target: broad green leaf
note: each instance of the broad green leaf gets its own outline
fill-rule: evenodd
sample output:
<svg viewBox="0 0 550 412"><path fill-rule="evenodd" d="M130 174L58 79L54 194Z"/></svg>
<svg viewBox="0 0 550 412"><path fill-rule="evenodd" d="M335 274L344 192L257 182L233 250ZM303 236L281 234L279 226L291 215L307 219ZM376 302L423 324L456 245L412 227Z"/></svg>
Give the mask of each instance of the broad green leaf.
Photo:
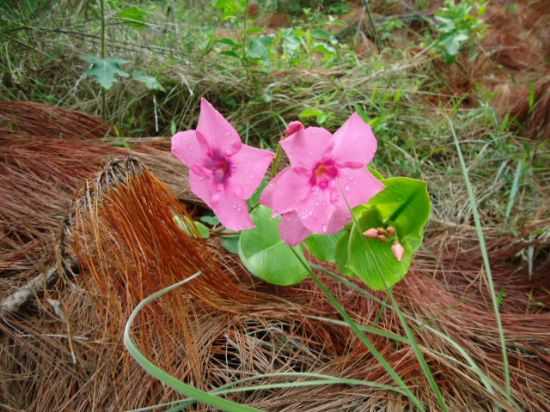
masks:
<svg viewBox="0 0 550 412"><path fill-rule="evenodd" d="M304 243L308 250L318 259L332 263L336 262L336 250L338 241L346 234L342 231L338 233L333 235L313 235L307 238Z"/></svg>
<svg viewBox="0 0 550 412"><path fill-rule="evenodd" d="M270 49L273 42L272 37L268 36L263 36L261 37L256 37L250 40L248 44L247 51L247 56L253 59L260 60L265 63L269 63L270 53Z"/></svg>
<svg viewBox="0 0 550 412"><path fill-rule="evenodd" d="M401 177L384 179L385 189L367 203L354 210L355 220L349 237L347 266L373 290L382 290L391 287L401 280L407 273L415 253L422 243L424 230L431 212L431 203L427 190L427 186L424 181ZM397 236L405 251L403 259L399 262L393 254L391 248L393 240L385 241L364 237L363 232L369 228L386 227L393 226L397 232Z"/></svg>
<svg viewBox="0 0 550 412"><path fill-rule="evenodd" d="M177 215L173 217L175 221L182 230L188 235L192 237L199 238L208 239L210 235L208 227L201 223L193 220L188 217L184 216L179 216Z"/></svg>
<svg viewBox="0 0 550 412"><path fill-rule="evenodd" d="M84 56L83 59L91 65L86 72L86 75L95 79L104 89L109 90L119 77L129 77L128 73L122 69L122 66L128 62L118 58L108 58L102 59L97 56Z"/></svg>
<svg viewBox="0 0 550 412"><path fill-rule="evenodd" d="M140 71L134 71L132 74L132 78L135 80L142 82L149 90L157 90L164 91L164 88L162 86L154 76L148 75Z"/></svg>
<svg viewBox="0 0 550 412"><path fill-rule="evenodd" d="M138 28L142 28L146 26L146 20L148 13L145 9L138 7L129 7L122 10L118 13L118 17L124 22L134 27Z"/></svg>
<svg viewBox="0 0 550 412"><path fill-rule="evenodd" d="M263 206L259 206L251 213L256 227L252 229L241 232L239 243L239 255L246 268L254 275L269 283L285 286L293 285L301 282L308 276L309 268L300 246L292 248L282 241L279 232L280 219L272 217L272 210Z"/></svg>
<svg viewBox="0 0 550 412"><path fill-rule="evenodd" d="M350 234L349 230L346 230L338 241L336 245L335 256L335 261L341 273L352 276L356 274L349 268L348 263L349 258L348 249Z"/></svg>
<svg viewBox="0 0 550 412"><path fill-rule="evenodd" d="M211 226L215 226L219 224L220 222L217 216L213 215L204 215L199 218L200 221L205 223Z"/></svg>
<svg viewBox="0 0 550 412"><path fill-rule="evenodd" d="M221 239L221 243L224 248L231 253L235 254L239 254L239 241L240 235L236 234L232 236L222 237Z"/></svg>

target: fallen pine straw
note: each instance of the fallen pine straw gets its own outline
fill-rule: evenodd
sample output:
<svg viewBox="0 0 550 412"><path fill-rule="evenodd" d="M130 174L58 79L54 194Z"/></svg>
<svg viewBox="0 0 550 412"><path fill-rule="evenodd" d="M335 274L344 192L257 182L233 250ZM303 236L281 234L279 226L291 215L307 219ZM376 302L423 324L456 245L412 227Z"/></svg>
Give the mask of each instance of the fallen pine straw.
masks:
<svg viewBox="0 0 550 412"><path fill-rule="evenodd" d="M134 329L135 338L148 357L175 376L199 388L211 390L239 379L267 373L312 372L354 379L365 379L384 384L392 383L383 370L345 327L312 317L336 318L334 311L310 281L293 288L273 288L248 276L235 258L221 250L216 239L206 241L188 238L174 222L173 215L187 213L172 191L147 170L134 164L133 171L111 188L92 178L84 191L92 201L79 205L75 211L74 252L83 267L76 281L48 294L61 302L73 335L68 337L65 325L47 305L38 305L38 316L10 320L3 327L2 355L4 398L10 407L32 410L123 410L177 400L177 394L146 375L125 352L121 339L125 322L138 301L200 269L204 274L186 288L170 294L141 314ZM394 291L405 313L438 329L458 342L493 380L502 385L498 338L485 289L479 285L481 261L475 253L474 233L459 238L441 234L430 240L424 255L419 257L415 269ZM544 410L550 392L548 354L550 315L545 311L503 306L502 316L509 343L513 394L526 410ZM369 387L328 386L235 393L229 396L234 400L267 410L375 410L379 408L405 409L405 398ZM414 328L451 410L490 410L496 402L506 407L506 400L490 394L471 370L455 360L463 360L453 347L423 327ZM438 410L410 346L373 334L373 341L405 380L432 410ZM403 336L397 316L373 299L363 297L325 278L337 295L360 322ZM494 274L496 285L510 284L506 299L521 300L529 286L525 273L514 273L503 264L496 264ZM427 255L428 251L436 251L442 236L446 236L444 259ZM69 339L74 347L76 364L72 364ZM270 377L268 383L281 382L281 378ZM540 285L533 283L531 289L540 290Z"/></svg>
<svg viewBox="0 0 550 412"><path fill-rule="evenodd" d="M319 290L309 281L292 288L276 288L250 277L236 257L223 250L215 237L207 241L189 238L175 225L174 214L188 214L181 199L189 206L195 202L186 189L180 167L166 153L144 145L130 150L116 149L96 141L11 134L0 136L0 230L0 301L44 269L69 255L80 263L80 274L71 280L64 277L24 312L8 315L0 325L0 405L17 410L125 410L176 401L180 396L146 374L125 351L122 341L124 326L134 307L147 296L200 270L203 274L183 289L178 289L145 309L136 320L132 335L147 357L181 380L207 391L260 375L253 384L282 384L304 372L392 384L382 368L339 319ZM483 383L461 353L465 351L493 383L503 387L498 334L482 274L482 263L474 231L466 227L433 227L412 271L394 292L415 333L451 410L493 410L496 405L515 410L501 394ZM514 399L525 410L544 411L550 402L550 354L549 279L535 266L532 280L513 258L525 245L488 230L488 247L497 291L505 290L501 311L508 344ZM227 393L230 399L262 409L277 411L318 411L405 410L408 402L401 395L367 386L321 385ZM412 389L434 411L439 410L411 348L403 340L404 332L396 315L386 307L382 294L358 293L320 272L323 279L360 324L368 326L371 339ZM68 219L71 230L67 240L59 233ZM56 311L47 301L60 302Z"/></svg>

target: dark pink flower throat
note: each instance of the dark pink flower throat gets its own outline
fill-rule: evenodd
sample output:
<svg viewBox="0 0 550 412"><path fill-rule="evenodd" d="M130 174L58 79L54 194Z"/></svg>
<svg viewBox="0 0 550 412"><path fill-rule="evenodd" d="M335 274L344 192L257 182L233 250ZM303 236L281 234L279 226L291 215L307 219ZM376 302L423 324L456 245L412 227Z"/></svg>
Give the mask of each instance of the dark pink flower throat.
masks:
<svg viewBox="0 0 550 412"><path fill-rule="evenodd" d="M317 186L322 189L326 189L329 185L332 180L338 176L338 168L333 160L325 160L320 162L314 167L310 180L310 184L313 186Z"/></svg>
<svg viewBox="0 0 550 412"><path fill-rule="evenodd" d="M229 158L221 154L217 151L212 151L208 153L208 158L205 160L204 165L205 168L211 171L214 182L224 184L231 175L232 164Z"/></svg>

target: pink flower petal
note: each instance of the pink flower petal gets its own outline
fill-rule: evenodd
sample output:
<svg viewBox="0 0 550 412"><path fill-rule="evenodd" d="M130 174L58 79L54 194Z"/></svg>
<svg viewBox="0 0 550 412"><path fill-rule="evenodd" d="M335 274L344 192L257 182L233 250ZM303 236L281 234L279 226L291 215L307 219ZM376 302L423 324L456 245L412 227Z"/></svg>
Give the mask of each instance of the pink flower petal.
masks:
<svg viewBox="0 0 550 412"><path fill-rule="evenodd" d="M326 129L317 127L310 127L303 129L298 128L298 130L282 141L280 143L288 157L292 166L303 167L311 170L330 150L333 143L332 135Z"/></svg>
<svg viewBox="0 0 550 412"><path fill-rule="evenodd" d="M209 177L202 175L197 174L193 169L189 169L189 175L188 175L191 191L208 205L211 206L212 200L211 196L214 191L215 193L215 187L213 183Z"/></svg>
<svg viewBox="0 0 550 412"><path fill-rule="evenodd" d="M210 148L218 150L225 155L231 155L237 152L240 148L242 143L239 135L235 129L206 99L202 98L200 113L197 129L206 139Z"/></svg>
<svg viewBox="0 0 550 412"><path fill-rule="evenodd" d="M308 237L311 233L301 222L296 212L290 212L283 215L280 227L281 238L288 244L293 246L299 244Z"/></svg>
<svg viewBox="0 0 550 412"><path fill-rule="evenodd" d="M345 204L339 202L338 206L334 210L330 218L326 234L333 234L337 233L341 230L348 224L352 222L352 216L350 211Z"/></svg>
<svg viewBox="0 0 550 412"><path fill-rule="evenodd" d="M231 175L228 180L227 188L239 197L243 199L249 199L254 193L260 184L270 164L273 159L274 155L271 151L259 149L243 144L238 152L230 158L232 165Z"/></svg>
<svg viewBox="0 0 550 412"><path fill-rule="evenodd" d="M334 147L331 153L332 157L337 163L353 167L364 166L371 162L377 149L377 141L373 133L371 128L357 113L353 113L350 117L334 134Z"/></svg>
<svg viewBox="0 0 550 412"><path fill-rule="evenodd" d="M310 192L309 178L293 168L289 167L280 172L269 184L262 195L260 202L264 205L271 208L276 214L283 214L292 210L306 198Z"/></svg>
<svg viewBox="0 0 550 412"><path fill-rule="evenodd" d="M208 148L202 145L197 138L195 130L187 130L189 131L179 132L172 137L171 142L171 153L175 156L188 167L192 167L193 165L200 164L206 155Z"/></svg>
<svg viewBox="0 0 550 412"><path fill-rule="evenodd" d="M330 200L330 190L322 190L318 188L314 188L310 193L310 195L300 205L295 208L299 218L304 226L313 233L327 233L330 221L334 211L334 206Z"/></svg>
<svg viewBox="0 0 550 412"><path fill-rule="evenodd" d="M367 203L370 199L384 188L383 183L372 175L365 167L361 169L340 169L337 179L337 187L341 195L343 195L349 207L353 208L361 204Z"/></svg>
<svg viewBox="0 0 550 412"><path fill-rule="evenodd" d="M248 206L245 200L239 198L229 191L225 190L225 191L218 192L219 199L210 206L223 225L227 228L236 231L244 230L253 228L255 226L248 212Z"/></svg>

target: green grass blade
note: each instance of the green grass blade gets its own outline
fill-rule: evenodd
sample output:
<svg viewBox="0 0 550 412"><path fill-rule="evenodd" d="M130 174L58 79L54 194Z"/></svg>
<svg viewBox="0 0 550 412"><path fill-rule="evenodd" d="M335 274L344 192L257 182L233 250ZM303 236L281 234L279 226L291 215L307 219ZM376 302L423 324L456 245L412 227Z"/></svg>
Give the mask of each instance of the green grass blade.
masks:
<svg viewBox="0 0 550 412"><path fill-rule="evenodd" d="M151 375L180 393L203 403L223 411L232 412L260 412L260 410L255 408L240 404L213 394L200 390L179 380L154 364L142 354L137 346L131 337L131 331L132 325L135 319L140 312L146 305L151 303L173 290L191 281L199 276L202 272L196 272L195 274L175 284L165 288L152 294L140 302L133 310L126 324L124 332L124 343L128 351L139 364Z"/></svg>
<svg viewBox="0 0 550 412"><path fill-rule="evenodd" d="M398 388L390 385L381 384L371 381L346 378L316 373L300 372L285 372L281 373L275 373L261 374L229 383L214 390L211 393L219 395L224 394L247 392L259 390L269 390L295 388L301 388L314 386L335 385L364 386L370 387L381 390L392 391L404 395L402 391ZM183 407L190 406L195 400L178 400L143 408L135 409L127 412L143 412L152 410L153 408L173 406L168 412L174 412L181 411ZM244 386L235 388L235 386L243 383L268 378L280 378L315 378L310 380L299 382L284 382L269 384L263 384Z"/></svg>
<svg viewBox="0 0 550 412"><path fill-rule="evenodd" d="M472 185L469 178L469 175L457 136L451 120L449 119L449 126L454 140L463 174L464 179L474 219L476 232L478 237L487 279L489 292L491 296L492 303L499 334L503 361L505 386L508 397L512 399L511 386L511 381L505 335L501 320L498 302L495 291L490 262L485 239L483 232L475 195Z"/></svg>
<svg viewBox="0 0 550 412"><path fill-rule="evenodd" d="M505 222L508 223L519 191L522 176L524 167L524 160L519 160L514 174L514 178L505 214Z"/></svg>
<svg viewBox="0 0 550 412"><path fill-rule="evenodd" d="M445 357L450 361L457 364L471 369L478 377L488 392L493 395L497 392L507 397L506 390L491 379L479 366L464 348L460 344L444 333L421 321L407 314L403 314L411 321L416 323L419 327L423 328L449 343L463 358L466 363L460 361L447 355L435 352L433 352ZM367 290L365 290L343 276L337 273L323 267L323 266L311 263L312 268L322 271L334 279L340 282L365 297L373 300L386 308L391 309L390 305ZM397 341L407 343L407 339L402 336L388 332L383 331L382 329L365 326L360 326L363 328L369 328L368 331ZM505 409L522 410L512 399L507 399L509 403L500 405ZM340 324L343 326L348 325L344 322L332 320L332 322Z"/></svg>
<svg viewBox="0 0 550 412"><path fill-rule="evenodd" d="M312 279L325 295L330 303L338 312L349 326L353 332L360 340L380 364L381 364L388 374L396 383L403 392L420 411L425 411L425 407L422 401L417 398L393 367L388 362L382 354L378 350L375 345L349 314L337 298L332 292L313 271L308 268L308 267L299 255L295 253L296 256L309 271Z"/></svg>

